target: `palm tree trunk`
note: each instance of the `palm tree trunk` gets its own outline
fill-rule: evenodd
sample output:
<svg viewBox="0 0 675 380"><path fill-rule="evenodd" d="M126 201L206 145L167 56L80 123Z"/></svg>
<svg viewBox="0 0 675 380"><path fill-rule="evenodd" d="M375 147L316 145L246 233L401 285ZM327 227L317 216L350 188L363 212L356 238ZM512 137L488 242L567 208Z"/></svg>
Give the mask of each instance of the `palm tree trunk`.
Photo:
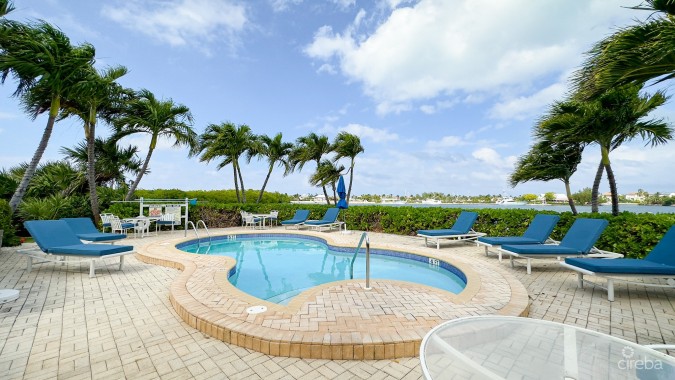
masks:
<svg viewBox="0 0 675 380"><path fill-rule="evenodd" d="M20 182L9 203L12 213L14 213L18 207L26 193L30 182L45 151L52 133L56 117L60 108L60 97L57 96L52 99L49 114L48 121L39 144Z"/></svg>
<svg viewBox="0 0 675 380"><path fill-rule="evenodd" d="M96 189L95 155L95 138L96 116L95 110L91 110L88 125L85 125L87 144L87 171L90 196L90 202L93 219L96 226L100 221L99 201Z"/></svg>
<svg viewBox="0 0 675 380"><path fill-rule="evenodd" d="M334 205L337 205L337 201L336 184L337 183L333 182L330 184L332 185L333 195Z"/></svg>
<svg viewBox="0 0 675 380"><path fill-rule="evenodd" d="M607 173L611 193L612 213L613 216L619 216L619 205L617 188L614 174L609 162L605 166Z"/></svg>
<svg viewBox="0 0 675 380"><path fill-rule="evenodd" d="M129 189L127 194L125 198L125 201L130 201L136 189L148 167L151 156L153 152L152 143L151 145L143 165L137 177L130 188Z"/></svg>
<svg viewBox="0 0 675 380"><path fill-rule="evenodd" d="M238 161L239 160L236 160L237 166L237 171L239 176L239 180L241 185L242 198L242 202L245 203L247 203L245 190L244 183L240 167Z"/></svg>
<svg viewBox="0 0 675 380"><path fill-rule="evenodd" d="M569 180L565 180L564 183L565 184L566 194L568 199L568 203L571 209L571 211L575 217L578 213L575 206L574 201L572 197L572 194L570 186Z"/></svg>
<svg viewBox="0 0 675 380"><path fill-rule="evenodd" d="M347 201L347 204L349 204L349 202L351 194L353 180L354 168L354 161L352 157L352 159L350 169L350 175L349 184L346 201Z"/></svg>
<svg viewBox="0 0 675 380"><path fill-rule="evenodd" d="M240 203L241 203L241 199L240 197L238 183L237 174L237 170L235 162L233 161L232 165L233 167L233 173L235 190L237 198L237 202Z"/></svg>
<svg viewBox="0 0 675 380"><path fill-rule="evenodd" d="M599 164L596 174L592 190L591 197L591 204L592 208L591 213L598 213L598 196L600 181L601 181L604 169L604 165L603 165L602 160Z"/></svg>
<svg viewBox="0 0 675 380"><path fill-rule="evenodd" d="M261 189L257 200L256 203L260 203L261 200L266 186L273 170L273 165L270 165L270 167L267 175Z"/></svg>

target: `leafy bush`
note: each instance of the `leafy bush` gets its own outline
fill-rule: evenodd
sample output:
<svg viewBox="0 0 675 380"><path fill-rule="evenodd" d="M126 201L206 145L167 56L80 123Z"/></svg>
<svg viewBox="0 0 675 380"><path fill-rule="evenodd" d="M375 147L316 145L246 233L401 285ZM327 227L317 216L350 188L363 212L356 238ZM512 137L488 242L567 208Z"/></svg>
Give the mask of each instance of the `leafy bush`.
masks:
<svg viewBox="0 0 675 380"><path fill-rule="evenodd" d="M43 198L27 198L21 203L18 209L18 216L23 220L45 220L58 219L66 217L72 217L91 216L90 207L88 197L82 196L73 196L53 195Z"/></svg>
<svg viewBox="0 0 675 380"><path fill-rule="evenodd" d="M351 207L340 212L339 219L346 221L350 229L414 236L417 230L425 229L448 228L452 226L462 209L434 207L409 207L373 206L369 205ZM577 217L607 219L610 223L596 244L598 248L624 254L628 257L640 258L645 256L658 242L668 229L675 224L675 214L637 214L625 212L615 217L608 213L595 214L583 213ZM190 206L190 220L195 222L200 219L204 220L209 227L232 227L241 225L240 210L258 213L267 213L272 210L278 210L280 220L290 219L297 209L310 209L310 219L319 219L330 206L311 204L229 204L209 203ZM476 231L484 232L491 236L521 235L527 228L535 215L541 213L560 215L561 219L552 234L552 239L561 240L576 218L569 212L558 213L551 211L541 211L530 209L474 209L479 215L474 227Z"/></svg>
<svg viewBox="0 0 675 380"><path fill-rule="evenodd" d="M16 231L14 226L12 223L12 216L11 209L8 202L6 200L0 199L0 230L4 231L2 239L2 246L16 246L20 244L20 239L16 235Z"/></svg>
<svg viewBox="0 0 675 380"><path fill-rule="evenodd" d="M199 202L203 202L225 204L232 204L237 203L237 199L235 190L192 190L186 191L175 189L158 189L156 190L136 190L134 194L137 198L142 197L148 199L198 199ZM263 203L286 203L290 201L290 197L288 195L275 192L265 192L261 201ZM259 194L259 190L251 190L246 190L247 203L255 203Z"/></svg>

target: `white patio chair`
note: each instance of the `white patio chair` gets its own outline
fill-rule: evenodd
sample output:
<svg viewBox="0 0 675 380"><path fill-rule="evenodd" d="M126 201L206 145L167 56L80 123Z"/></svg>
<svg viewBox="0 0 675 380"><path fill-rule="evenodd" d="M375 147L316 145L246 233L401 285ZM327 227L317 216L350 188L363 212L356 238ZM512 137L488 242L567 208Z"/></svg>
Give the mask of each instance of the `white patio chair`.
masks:
<svg viewBox="0 0 675 380"><path fill-rule="evenodd" d="M251 226L254 230L258 225L261 229L262 227L263 219L254 217L252 214L247 214L244 218L243 220L245 228Z"/></svg>
<svg viewBox="0 0 675 380"><path fill-rule="evenodd" d="M122 222L118 217L114 215L110 215L109 218L112 232L114 233L118 231L122 234L126 234L128 230L132 230L136 229L133 227L135 227L133 223L126 223L128 222L122 223ZM134 232L134 237L135 235L135 230Z"/></svg>
<svg viewBox="0 0 675 380"><path fill-rule="evenodd" d="M174 230L174 226L177 225L175 215L171 213L168 214L165 214L161 215L160 219L155 222L156 228L156 234L158 234L159 228L162 226L171 226L171 228L172 234Z"/></svg>

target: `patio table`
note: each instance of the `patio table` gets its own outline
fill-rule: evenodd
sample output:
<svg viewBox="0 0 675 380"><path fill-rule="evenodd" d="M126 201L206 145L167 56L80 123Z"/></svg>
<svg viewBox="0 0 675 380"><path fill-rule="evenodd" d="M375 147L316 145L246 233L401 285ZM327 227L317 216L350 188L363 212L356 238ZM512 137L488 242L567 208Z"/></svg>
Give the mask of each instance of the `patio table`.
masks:
<svg viewBox="0 0 675 380"><path fill-rule="evenodd" d="M261 228L265 228L265 221L271 218L273 216L270 214L252 214L253 217L257 218L261 218L262 220ZM270 228L271 226L271 220L270 222Z"/></svg>
<svg viewBox="0 0 675 380"><path fill-rule="evenodd" d="M424 338L420 347L420 359L424 376L428 379L647 379L675 379L675 358L647 347L621 339L582 328L559 323L528 318L499 316L479 316L455 319L441 324L430 331Z"/></svg>
<svg viewBox="0 0 675 380"><path fill-rule="evenodd" d="M141 237L143 237L147 234L148 235L150 235L150 227L151 223L156 221L160 219L160 217L138 216L134 217L126 218L123 220L126 222L133 223L137 227L140 223L144 223L144 227L141 231ZM147 223L146 225L145 223L146 221Z"/></svg>

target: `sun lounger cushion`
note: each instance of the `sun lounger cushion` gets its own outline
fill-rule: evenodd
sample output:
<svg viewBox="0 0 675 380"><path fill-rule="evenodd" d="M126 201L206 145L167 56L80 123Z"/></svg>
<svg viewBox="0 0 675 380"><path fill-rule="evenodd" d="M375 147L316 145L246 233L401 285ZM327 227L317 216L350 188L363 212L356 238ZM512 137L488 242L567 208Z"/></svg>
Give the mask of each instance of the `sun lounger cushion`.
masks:
<svg viewBox="0 0 675 380"><path fill-rule="evenodd" d="M105 241L120 240L126 238L126 234L103 233L98 231L98 230L89 218L62 218L61 220L65 221L71 229L77 236L80 239L90 241Z"/></svg>
<svg viewBox="0 0 675 380"><path fill-rule="evenodd" d="M336 223L335 222L339 214L339 208L329 208L326 212L321 220L310 220L305 222L304 224L307 225L320 225Z"/></svg>
<svg viewBox="0 0 675 380"><path fill-rule="evenodd" d="M584 253L589 252L604 230L607 226L609 222L604 219L589 219L581 218L576 220L565 235L560 243L561 246L572 248Z"/></svg>
<svg viewBox="0 0 675 380"><path fill-rule="evenodd" d="M532 221L522 236L523 238L534 239L540 243L544 243L548 239L560 218L558 215L537 214Z"/></svg>
<svg viewBox="0 0 675 380"><path fill-rule="evenodd" d="M568 258L564 260L568 264L597 273L628 274L663 275L675 275L675 266L671 266L653 262L648 260L634 259L617 259L613 260L584 258Z"/></svg>
<svg viewBox="0 0 675 380"><path fill-rule="evenodd" d="M309 210L296 210L295 214L292 219L281 221L282 226L283 225L290 225L299 224L305 222L309 216L310 212Z"/></svg>
<svg viewBox="0 0 675 380"><path fill-rule="evenodd" d="M510 244L514 245L527 244L540 244L544 242L534 239L530 238L515 236L510 236L508 237L482 237L478 238L478 241L493 245L506 245Z"/></svg>
<svg viewBox="0 0 675 380"><path fill-rule="evenodd" d="M448 229L421 230L417 231L417 235L427 236L440 237L456 235L463 235L468 234L471 230L478 216L477 212L462 211L453 225L452 228Z"/></svg>
<svg viewBox="0 0 675 380"><path fill-rule="evenodd" d="M585 252L576 249L553 244L547 245L535 244L537 245L502 245L501 249L523 255L529 255L533 256L540 255L580 255Z"/></svg>
<svg viewBox="0 0 675 380"><path fill-rule="evenodd" d="M670 228L659 242L644 259L627 259L607 260L570 258L565 260L566 263L574 266L594 272L599 273L630 274L663 275L675 275L675 226Z"/></svg>
<svg viewBox="0 0 675 380"><path fill-rule="evenodd" d="M129 251L133 249L133 246L101 244L81 244L76 245L52 247L47 249L47 252L53 254L64 254L84 256L103 256L118 253Z"/></svg>
<svg viewBox="0 0 675 380"><path fill-rule="evenodd" d="M452 229L438 229L434 230L421 230L417 231L417 234L424 236L425 235L427 236L440 237L465 234L466 232L458 230Z"/></svg>
<svg viewBox="0 0 675 380"><path fill-rule="evenodd" d="M101 256L134 250L132 246L100 244L83 244L64 220L36 220L34 221L26 221L24 225L40 248L44 252L54 254L64 254L87 256Z"/></svg>

